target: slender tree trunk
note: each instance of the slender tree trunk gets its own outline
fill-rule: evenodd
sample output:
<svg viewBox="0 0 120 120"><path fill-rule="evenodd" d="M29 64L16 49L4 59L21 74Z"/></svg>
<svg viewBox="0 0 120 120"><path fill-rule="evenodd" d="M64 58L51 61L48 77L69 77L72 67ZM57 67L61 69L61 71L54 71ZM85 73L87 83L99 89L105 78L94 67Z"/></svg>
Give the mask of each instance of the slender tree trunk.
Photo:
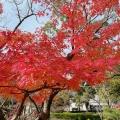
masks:
<svg viewBox="0 0 120 120"><path fill-rule="evenodd" d="M86 108L86 112L88 112L88 108L89 104L88 102L85 104Z"/></svg>
<svg viewBox="0 0 120 120"><path fill-rule="evenodd" d="M78 111L80 111L80 105L78 105Z"/></svg>
<svg viewBox="0 0 120 120"><path fill-rule="evenodd" d="M5 120L4 116L6 115L4 114L2 109L0 107L0 120Z"/></svg>

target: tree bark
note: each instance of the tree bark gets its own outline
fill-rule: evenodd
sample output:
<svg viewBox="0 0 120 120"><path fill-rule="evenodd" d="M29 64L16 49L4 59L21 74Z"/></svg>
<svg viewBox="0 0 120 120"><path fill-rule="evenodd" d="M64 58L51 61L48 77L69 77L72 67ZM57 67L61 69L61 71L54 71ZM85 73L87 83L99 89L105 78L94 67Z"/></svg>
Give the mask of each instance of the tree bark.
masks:
<svg viewBox="0 0 120 120"><path fill-rule="evenodd" d="M50 108L48 108L49 101L47 100L45 100L41 109L40 115L38 119L39 120L47 120L50 116Z"/></svg>
<svg viewBox="0 0 120 120"><path fill-rule="evenodd" d="M85 105L86 107L86 112L88 112L89 101L88 103L87 101Z"/></svg>
<svg viewBox="0 0 120 120"><path fill-rule="evenodd" d="M69 53L66 58L68 61L71 61L73 58L75 54L73 54Z"/></svg>
<svg viewBox="0 0 120 120"><path fill-rule="evenodd" d="M44 101L43 106L42 104L40 114L38 120L48 120L50 116L50 110L53 99L58 93L60 90L53 90L50 95L48 99Z"/></svg>
<svg viewBox="0 0 120 120"><path fill-rule="evenodd" d="M2 109L0 107L0 120L5 120L4 116L6 115L4 114Z"/></svg>

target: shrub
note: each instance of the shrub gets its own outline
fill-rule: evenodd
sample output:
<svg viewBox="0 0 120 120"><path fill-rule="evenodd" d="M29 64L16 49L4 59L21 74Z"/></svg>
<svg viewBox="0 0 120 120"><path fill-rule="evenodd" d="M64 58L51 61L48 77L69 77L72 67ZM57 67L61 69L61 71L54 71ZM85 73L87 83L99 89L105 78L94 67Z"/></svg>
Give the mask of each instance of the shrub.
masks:
<svg viewBox="0 0 120 120"><path fill-rule="evenodd" d="M60 119L73 120L100 120L100 118L98 114L86 113L72 113L66 112L64 113L53 113L52 116L53 117Z"/></svg>
<svg viewBox="0 0 120 120"><path fill-rule="evenodd" d="M119 120L120 118L120 109L109 108L105 108L103 114L104 120Z"/></svg>

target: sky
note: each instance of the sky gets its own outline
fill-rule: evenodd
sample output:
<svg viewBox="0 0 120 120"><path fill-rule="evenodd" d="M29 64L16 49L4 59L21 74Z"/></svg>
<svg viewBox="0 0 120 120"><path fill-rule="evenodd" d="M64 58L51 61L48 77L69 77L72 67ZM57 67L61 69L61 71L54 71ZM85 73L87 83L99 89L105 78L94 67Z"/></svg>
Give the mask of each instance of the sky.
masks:
<svg viewBox="0 0 120 120"><path fill-rule="evenodd" d="M16 10L14 10L14 8L13 4L12 4L8 1L14 1L12 0L0 0L1 3L3 3L3 14L0 15L0 28L1 30L5 29L4 30L8 29L10 30L14 30L15 26L19 23L19 19L18 19L16 14ZM29 32L34 33L36 29L37 28L41 28L39 27L44 26L45 23L51 20L50 19L49 17L38 17L39 23L36 21L36 17L34 16L31 17L27 19L20 25L18 29L20 29L20 30ZM69 53L71 50L72 49L65 49L65 53ZM25 3L24 3L21 8L25 11ZM27 1L25 0L17 0L20 1Z"/></svg>
<svg viewBox="0 0 120 120"><path fill-rule="evenodd" d="M3 25L5 30L6 28L12 30L13 30L18 23L19 23L19 19L17 17L15 7L13 4L13 3L8 2L13 0L0 0L3 4L3 13L4 14L0 15L0 20L3 20L1 21L0 22L0 29L3 29ZM22 31L34 32L36 28L37 28L44 25L48 20L49 22L49 18L45 17L38 17L39 23L36 21L36 17L35 16L31 16L31 17L27 19L20 25L19 29L24 30ZM24 2L23 2L22 6L20 6L22 10L23 8L23 15L26 9L26 6ZM22 1L24 0L20 0L18 1ZM38 7L37 5L36 7Z"/></svg>

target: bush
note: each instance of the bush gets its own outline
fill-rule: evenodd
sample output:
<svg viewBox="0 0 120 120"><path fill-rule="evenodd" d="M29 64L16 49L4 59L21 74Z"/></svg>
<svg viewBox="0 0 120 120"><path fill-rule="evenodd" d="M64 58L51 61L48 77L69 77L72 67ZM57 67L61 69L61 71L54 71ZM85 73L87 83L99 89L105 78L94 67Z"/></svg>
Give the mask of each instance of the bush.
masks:
<svg viewBox="0 0 120 120"><path fill-rule="evenodd" d="M104 110L103 114L104 120L120 120L120 109L108 108L106 107Z"/></svg>
<svg viewBox="0 0 120 120"><path fill-rule="evenodd" d="M54 113L53 112L52 117L60 119L73 120L100 120L100 118L98 114L86 113L72 113L66 112L64 113Z"/></svg>

